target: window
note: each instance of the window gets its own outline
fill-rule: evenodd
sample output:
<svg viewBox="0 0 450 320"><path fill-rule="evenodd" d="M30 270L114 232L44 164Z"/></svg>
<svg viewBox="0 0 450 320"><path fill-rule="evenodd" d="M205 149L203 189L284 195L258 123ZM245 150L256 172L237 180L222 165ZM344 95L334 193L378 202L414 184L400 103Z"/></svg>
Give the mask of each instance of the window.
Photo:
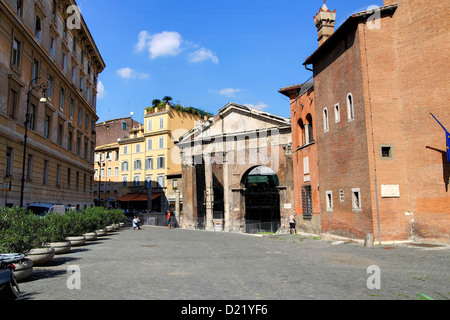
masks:
<svg viewBox="0 0 450 320"><path fill-rule="evenodd" d="M121 169L122 173L124 171L128 171L128 163L127 161L123 161L121 165Z"/></svg>
<svg viewBox="0 0 450 320"><path fill-rule="evenodd" d="M136 145L136 153L140 153L140 145L138 142Z"/></svg>
<svg viewBox="0 0 450 320"><path fill-rule="evenodd" d="M20 63L21 44L18 40L14 39L13 44L12 62L12 65L19 67Z"/></svg>
<svg viewBox="0 0 450 320"><path fill-rule="evenodd" d="M66 71L66 63L67 57L66 59L66 55L64 52L62 59L62 68L65 73Z"/></svg>
<svg viewBox="0 0 450 320"><path fill-rule="evenodd" d="M32 180L33 172L33 155L30 155L29 153L28 157L27 168L27 173L26 178L29 182L30 181Z"/></svg>
<svg viewBox="0 0 450 320"><path fill-rule="evenodd" d="M81 125L82 123L82 109L80 106L78 109L78 124Z"/></svg>
<svg viewBox="0 0 450 320"><path fill-rule="evenodd" d="M152 150L152 139L148 139L147 142L147 150Z"/></svg>
<svg viewBox="0 0 450 320"><path fill-rule="evenodd" d="M334 107L335 119L335 123L339 123L340 121L340 108L339 104L336 104Z"/></svg>
<svg viewBox="0 0 450 320"><path fill-rule="evenodd" d="M323 111L323 121L324 131L325 133L329 132L329 124L328 111L326 107Z"/></svg>
<svg viewBox="0 0 450 320"><path fill-rule="evenodd" d="M138 159L134 161L134 170L141 170L141 160Z"/></svg>
<svg viewBox="0 0 450 320"><path fill-rule="evenodd" d="M145 169L148 170L152 170L153 168L153 158L147 158L145 162Z"/></svg>
<svg viewBox="0 0 450 320"><path fill-rule="evenodd" d="M63 126L61 123L58 123L57 140L57 144L60 145L62 144Z"/></svg>
<svg viewBox="0 0 450 320"><path fill-rule="evenodd" d="M355 117L354 112L354 104L353 97L351 93L350 92L347 96L347 113L348 121L350 121L354 120Z"/></svg>
<svg viewBox="0 0 450 320"><path fill-rule="evenodd" d="M164 147L164 137L160 137L159 140L159 149L163 149Z"/></svg>
<svg viewBox="0 0 450 320"><path fill-rule="evenodd" d="M50 53L53 58L55 57L55 40L52 36L50 42Z"/></svg>
<svg viewBox="0 0 450 320"><path fill-rule="evenodd" d="M39 62L36 60L34 60L32 67L32 80L34 80L38 78L39 76Z"/></svg>
<svg viewBox="0 0 450 320"><path fill-rule="evenodd" d="M101 178L105 177L105 168L101 168L100 172L100 176Z"/></svg>
<svg viewBox="0 0 450 320"><path fill-rule="evenodd" d="M31 130L35 130L36 128L36 114L37 106L33 104L31 104L29 112L29 129Z"/></svg>
<svg viewBox="0 0 450 320"><path fill-rule="evenodd" d="M333 202L332 191L326 191L326 207L327 211L333 211Z"/></svg>
<svg viewBox="0 0 450 320"><path fill-rule="evenodd" d="M68 133L67 149L70 151L72 151L72 147L73 133L70 129Z"/></svg>
<svg viewBox="0 0 450 320"><path fill-rule="evenodd" d="M355 210L360 210L362 209L361 202L361 195L360 188L352 188L352 209Z"/></svg>
<svg viewBox="0 0 450 320"><path fill-rule="evenodd" d="M311 186L309 185L304 185L301 190L302 194L302 208L303 216L312 216L313 212L312 205L312 197Z"/></svg>
<svg viewBox="0 0 450 320"><path fill-rule="evenodd" d="M9 116L14 119L17 117L18 105L18 101L19 97L18 93L15 89L11 89L10 93L9 102Z"/></svg>
<svg viewBox="0 0 450 320"><path fill-rule="evenodd" d="M158 175L157 178L157 187L164 187L164 176L162 175Z"/></svg>
<svg viewBox="0 0 450 320"><path fill-rule="evenodd" d="M23 8L23 0L16 0L16 13L20 16L22 16Z"/></svg>
<svg viewBox="0 0 450 320"><path fill-rule="evenodd" d="M122 177L122 185L123 187L127 187L127 176L125 175L123 176Z"/></svg>
<svg viewBox="0 0 450 320"><path fill-rule="evenodd" d="M81 151L81 138L79 135L77 138L76 150L76 154L79 155L80 155Z"/></svg>
<svg viewBox="0 0 450 320"><path fill-rule="evenodd" d="M164 156L159 156L157 160L157 169L160 169L165 168L165 160Z"/></svg>
<svg viewBox="0 0 450 320"><path fill-rule="evenodd" d="M135 186L139 186L140 182L140 175L135 175L133 181L133 185Z"/></svg>
<svg viewBox="0 0 450 320"><path fill-rule="evenodd" d="M98 170L99 169L95 169L94 172L94 177L97 178L98 178L98 173L99 175Z"/></svg>
<svg viewBox="0 0 450 320"><path fill-rule="evenodd" d="M51 17L52 19L56 19L56 15L58 4L57 6L57 1L55 0L53 0L52 6L52 10Z"/></svg>
<svg viewBox="0 0 450 320"><path fill-rule="evenodd" d="M124 155L128 154L128 146L124 146L123 149L123 153Z"/></svg>
<svg viewBox="0 0 450 320"><path fill-rule="evenodd" d="M313 123L311 114L307 114L306 118L305 129L305 140L306 144L310 144L314 142L313 131Z"/></svg>
<svg viewBox="0 0 450 320"><path fill-rule="evenodd" d="M163 129L164 127L164 118L160 118L159 121L159 129Z"/></svg>
<svg viewBox="0 0 450 320"><path fill-rule="evenodd" d="M47 92L48 98L51 102L53 98L53 82L54 84L53 76L50 76L48 80L48 85Z"/></svg>
<svg viewBox="0 0 450 320"><path fill-rule="evenodd" d="M36 16L35 23L35 35L38 40L41 40L41 33L42 29L41 24L41 18L38 16Z"/></svg>
<svg viewBox="0 0 450 320"><path fill-rule="evenodd" d="M72 98L70 99L69 110L69 115L71 119L73 119L74 105L74 99Z"/></svg>
<svg viewBox="0 0 450 320"><path fill-rule="evenodd" d="M175 191L178 187L178 183L176 182L179 182L175 179L174 181L173 179L173 188Z"/></svg>
<svg viewBox="0 0 450 320"><path fill-rule="evenodd" d="M76 180L75 189L78 190L79 188L79 171L77 171L76 174Z"/></svg>
<svg viewBox="0 0 450 320"><path fill-rule="evenodd" d="M64 88L61 88L60 92L59 101L59 107L62 112L64 109L64 98L65 92Z"/></svg>
<svg viewBox="0 0 450 320"><path fill-rule="evenodd" d="M114 167L114 176L118 176L119 174L119 167Z"/></svg>
<svg viewBox="0 0 450 320"><path fill-rule="evenodd" d="M116 193L118 192L118 183L113 183L113 192Z"/></svg>
<svg viewBox="0 0 450 320"><path fill-rule="evenodd" d="M44 137L48 139L49 139L50 135L51 120L51 116L48 114L45 115L44 132Z"/></svg>
<svg viewBox="0 0 450 320"><path fill-rule="evenodd" d="M147 122L147 129L148 131L152 131L153 129L153 119L148 119Z"/></svg>
<svg viewBox="0 0 450 320"><path fill-rule="evenodd" d="M145 187L148 188L152 187L152 175L148 175L147 177L146 175L145 182Z"/></svg>
<svg viewBox="0 0 450 320"><path fill-rule="evenodd" d="M127 128L127 124L124 120L122 123L122 130L126 130Z"/></svg>
<svg viewBox="0 0 450 320"><path fill-rule="evenodd" d="M13 171L13 149L9 147L7 147L6 152L5 171L5 176L11 176Z"/></svg>
<svg viewBox="0 0 450 320"><path fill-rule="evenodd" d="M380 156L382 160L390 160L394 158L393 147L394 146L388 145L381 145L380 148Z"/></svg>

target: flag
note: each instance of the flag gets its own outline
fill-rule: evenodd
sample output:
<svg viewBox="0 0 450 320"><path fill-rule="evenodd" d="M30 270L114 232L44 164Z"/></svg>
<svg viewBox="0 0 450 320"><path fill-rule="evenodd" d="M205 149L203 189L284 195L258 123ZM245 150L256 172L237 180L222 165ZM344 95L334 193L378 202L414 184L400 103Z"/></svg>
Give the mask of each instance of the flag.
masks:
<svg viewBox="0 0 450 320"><path fill-rule="evenodd" d="M450 134L448 130L442 125L432 113L430 113L433 117L439 124L439 125L444 129L446 137L446 146L447 160L450 164Z"/></svg>

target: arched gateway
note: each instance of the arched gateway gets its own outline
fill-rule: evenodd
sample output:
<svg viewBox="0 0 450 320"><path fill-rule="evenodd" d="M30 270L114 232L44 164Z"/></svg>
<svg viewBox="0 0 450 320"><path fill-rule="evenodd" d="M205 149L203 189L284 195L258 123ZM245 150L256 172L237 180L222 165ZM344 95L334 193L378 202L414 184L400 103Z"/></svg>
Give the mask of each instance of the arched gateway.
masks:
<svg viewBox="0 0 450 320"><path fill-rule="evenodd" d="M294 210L294 194L290 119L281 117L244 106L230 103L220 110L216 116L208 121L200 124L180 138L176 143L180 150L182 162L183 193L183 211L180 217L181 226L185 228L199 228L213 231L242 232L276 231L280 228L288 228L288 217Z"/></svg>

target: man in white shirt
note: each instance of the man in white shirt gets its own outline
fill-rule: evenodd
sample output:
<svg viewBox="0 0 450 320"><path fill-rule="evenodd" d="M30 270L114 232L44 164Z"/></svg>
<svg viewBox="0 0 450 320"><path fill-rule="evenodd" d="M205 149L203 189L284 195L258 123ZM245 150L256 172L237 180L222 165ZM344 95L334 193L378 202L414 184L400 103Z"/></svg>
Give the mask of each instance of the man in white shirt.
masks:
<svg viewBox="0 0 450 320"><path fill-rule="evenodd" d="M296 229L295 227L296 223L295 218L296 220L295 216L295 212L291 214L289 218L290 230L290 234L294 234L296 233Z"/></svg>

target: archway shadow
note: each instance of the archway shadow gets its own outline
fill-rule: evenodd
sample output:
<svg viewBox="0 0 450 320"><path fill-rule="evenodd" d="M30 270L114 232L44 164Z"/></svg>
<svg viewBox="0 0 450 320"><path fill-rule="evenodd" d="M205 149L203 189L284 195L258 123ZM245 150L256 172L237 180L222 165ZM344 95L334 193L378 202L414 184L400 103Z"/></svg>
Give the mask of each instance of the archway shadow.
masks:
<svg viewBox="0 0 450 320"><path fill-rule="evenodd" d="M430 146L426 146L426 148L437 152L441 153L442 157L443 177L444 184L446 189L446 192L449 192L450 184L450 164L447 160L447 155L446 151L441 150Z"/></svg>

